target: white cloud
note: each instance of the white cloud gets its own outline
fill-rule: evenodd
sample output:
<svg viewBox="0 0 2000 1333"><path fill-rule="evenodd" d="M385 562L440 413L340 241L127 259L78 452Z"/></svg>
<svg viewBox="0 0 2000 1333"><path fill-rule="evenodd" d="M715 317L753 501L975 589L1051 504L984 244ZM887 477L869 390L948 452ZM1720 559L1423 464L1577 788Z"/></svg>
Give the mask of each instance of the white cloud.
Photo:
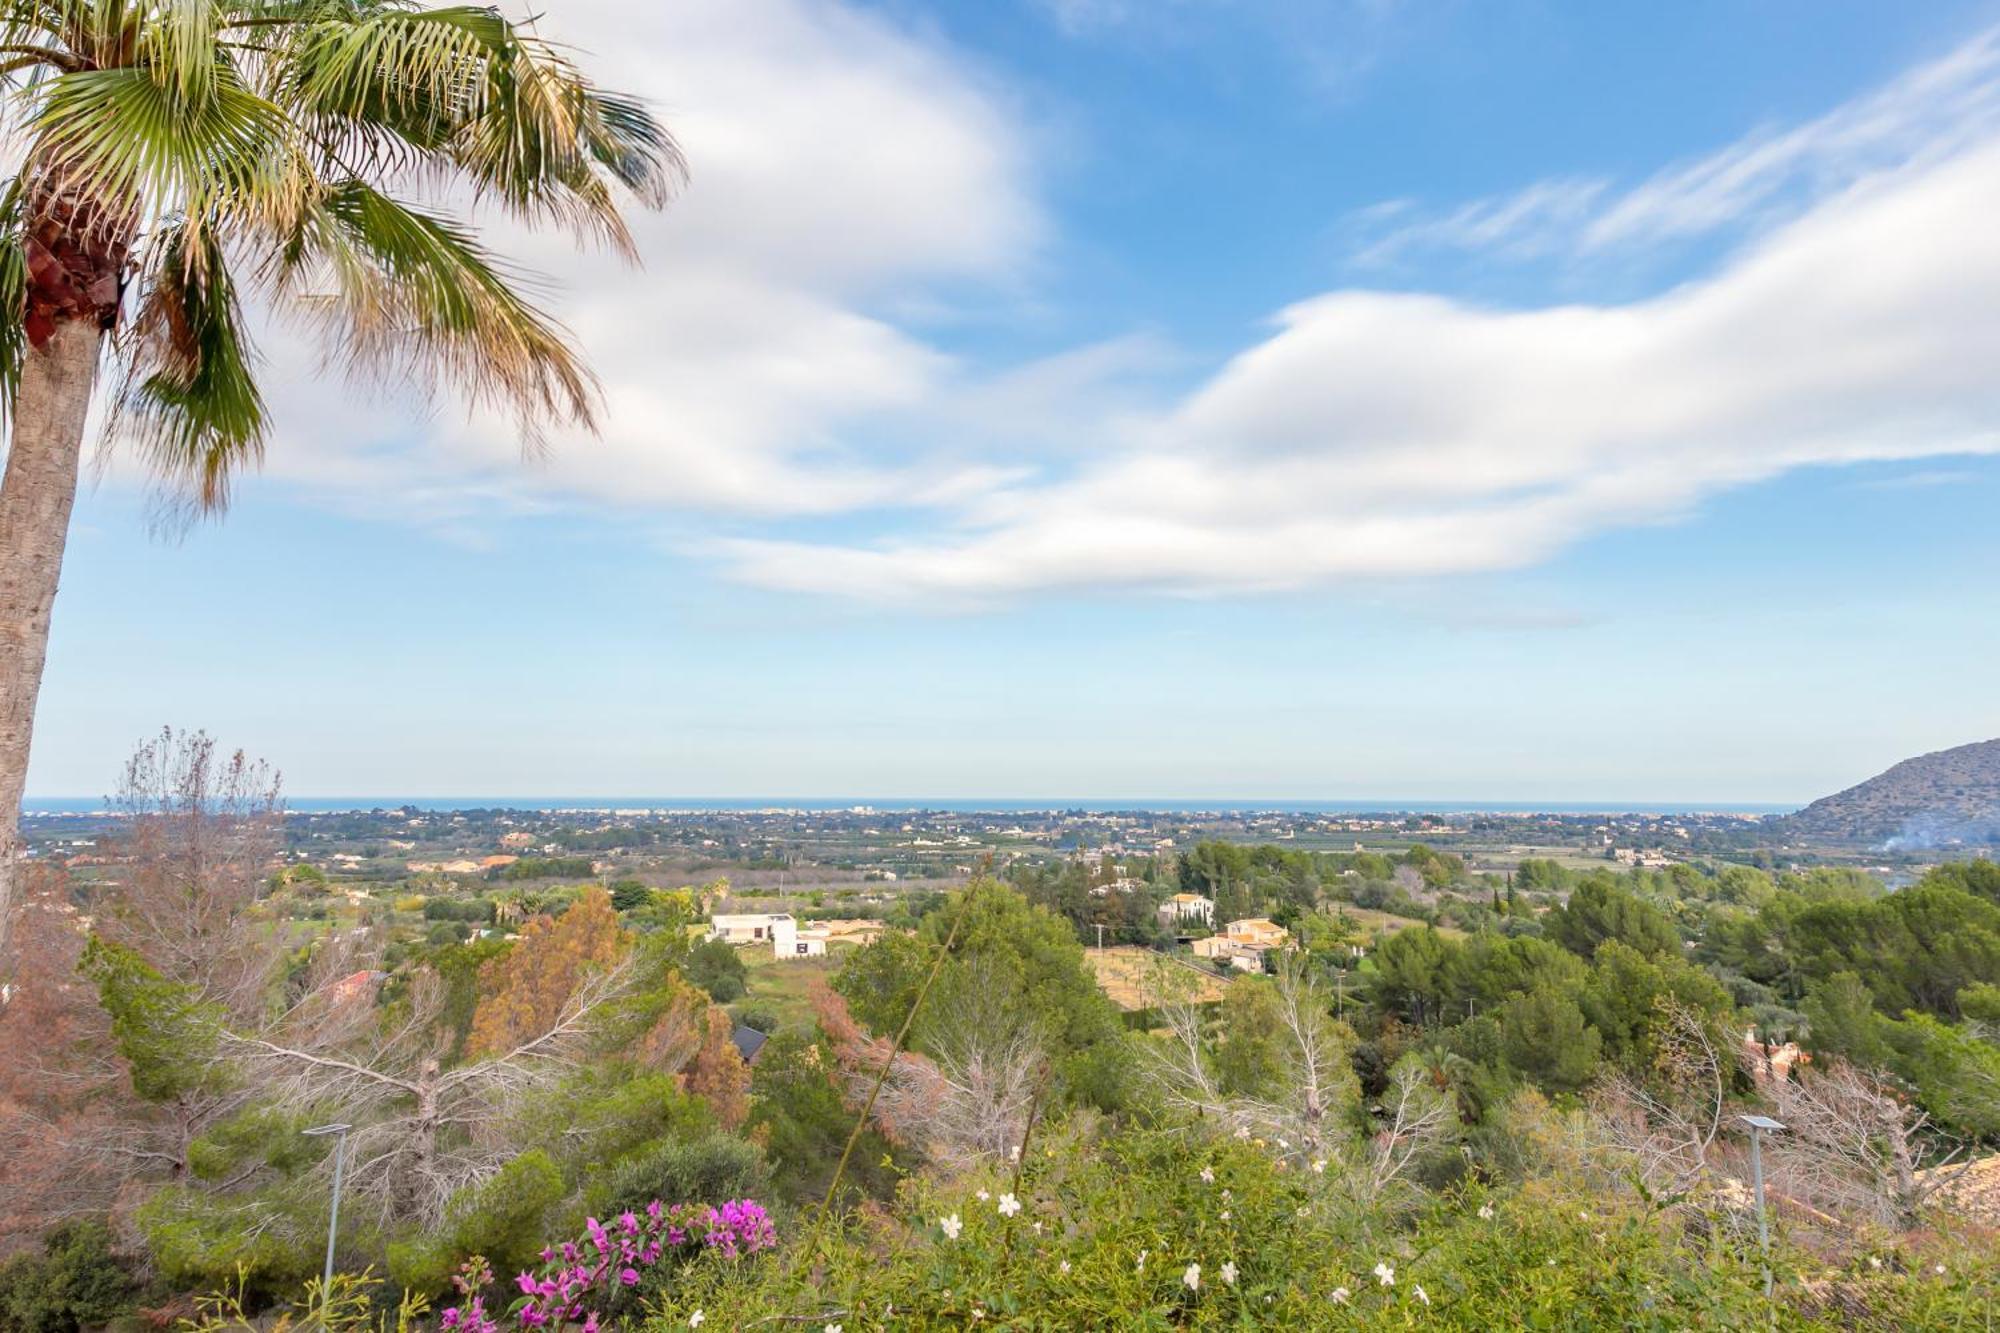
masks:
<svg viewBox="0 0 2000 1333"><path fill-rule="evenodd" d="M348 505L392 508L455 530L480 515L571 503L759 519L878 510L870 538L828 543L742 538L705 545L735 578L783 589L960 604L1051 589L1142 589L1197 594L1523 567L1606 528L1676 518L1713 493L1807 465L1995 451L2000 445L2000 160L2000 40L1992 36L1795 131L1768 132L1623 192L1589 180L1555 181L1453 214L1454 243L1530 253L1537 245L1640 246L1708 227L1755 223L1764 237L1701 281L1634 303L1496 311L1440 296L1339 290L1288 307L1265 336L1176 402L1153 386L1179 363L1162 338L1119 337L998 373L958 362L889 310L947 300L962 283L1010 293L1045 231L1022 133L1005 98L943 51L827 0L688 0L621 13L614 0L570 0L555 35L581 47L609 82L654 96L690 151L695 182L676 208L638 221L645 272L553 250L528 251L565 280L564 309L606 382L605 437L558 441L545 465L523 467L503 423L451 414L413 428L401 403L364 403L281 350L273 472Z"/></svg>
<svg viewBox="0 0 2000 1333"><path fill-rule="evenodd" d="M1409 201L1360 213L1349 222L1358 239L1354 259L1362 265L1383 265L1429 251L1462 250L1514 258L1552 255L1582 257L1631 250L1789 216L1875 172L1951 155L2000 130L2000 30L1995 28L1878 89L1797 127L1764 129L1707 156L1669 167L1630 188L1618 189L1608 178L1576 177L1539 181L1515 192L1470 202L1436 216L1415 216Z"/></svg>
<svg viewBox="0 0 2000 1333"><path fill-rule="evenodd" d="M776 587L867 596L970 600L1047 589L1124 586L1196 593L1286 588L1357 577L1455 573L1525 566L1604 528L1678 516L1708 494L1809 465L2000 450L2000 228L2000 141L1863 180L1773 233L1711 278L1635 304L1500 311L1429 296L1340 291L1287 308L1269 338L1240 354L1188 399L1139 428L1132 446L1069 477L1002 489L963 510L958 529L859 547L739 540L721 548L739 577Z"/></svg>
<svg viewBox="0 0 2000 1333"><path fill-rule="evenodd" d="M941 51L829 0L675 0L670 5L568 0L541 20L544 33L577 49L598 79L652 99L681 141L693 167L689 189L666 213L633 217L643 270L501 226L491 232L499 246L559 280L553 304L581 340L606 389L603 438L558 438L544 463L525 468L503 417L464 418L450 405L419 427L395 398L378 410L351 411L352 389L316 377L311 353L280 338L272 347L277 431L268 472L358 502L419 512L470 479L460 506L531 507L554 499L757 514L818 513L933 499L993 474L945 457L901 458L852 448L847 436L876 418L933 403L958 376L953 362L919 335L872 312L924 283L968 281L1004 289L1031 258L1043 228L1018 125L998 94Z"/></svg>

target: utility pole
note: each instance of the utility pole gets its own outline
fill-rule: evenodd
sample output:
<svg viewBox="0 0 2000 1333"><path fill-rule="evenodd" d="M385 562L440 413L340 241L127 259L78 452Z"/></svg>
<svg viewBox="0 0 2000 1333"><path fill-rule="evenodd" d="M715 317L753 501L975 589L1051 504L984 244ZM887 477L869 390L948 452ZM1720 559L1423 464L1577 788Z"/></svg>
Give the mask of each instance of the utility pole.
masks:
<svg viewBox="0 0 2000 1333"><path fill-rule="evenodd" d="M1103 938L1105 927L1102 923L1095 923L1095 929L1097 933L1097 947L1101 952L1103 948Z"/></svg>
<svg viewBox="0 0 2000 1333"><path fill-rule="evenodd" d="M347 1123L333 1123L303 1130L303 1135L311 1137L319 1137L331 1134L336 1136L329 1223L321 1295L322 1323L330 1316L331 1287L337 1239L339 1206L343 1180L346 1137L352 1126Z"/></svg>

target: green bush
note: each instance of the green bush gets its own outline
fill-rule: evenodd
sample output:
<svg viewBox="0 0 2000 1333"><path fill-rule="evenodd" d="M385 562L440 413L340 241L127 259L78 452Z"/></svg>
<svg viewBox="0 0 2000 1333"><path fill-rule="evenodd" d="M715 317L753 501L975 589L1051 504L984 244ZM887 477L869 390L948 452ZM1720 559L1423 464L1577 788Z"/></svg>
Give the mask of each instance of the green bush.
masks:
<svg viewBox="0 0 2000 1333"><path fill-rule="evenodd" d="M1435 1197L1405 1225L1386 1225L1380 1212L1355 1205L1352 1176L1302 1169L1252 1142L1191 1142L1185 1131L1130 1131L1098 1143L1066 1142L1059 1126L1034 1150L1018 1184L1005 1166L940 1186L922 1177L908 1180L889 1216L858 1212L827 1232L808 1270L797 1252L765 1266L691 1265L659 1299L651 1333L687 1328L697 1309L708 1327L843 1325L848 1328L1132 1328L1681 1330L1686 1329L1976 1329L1990 1327L2000 1298L1992 1253L1944 1239L1837 1271L1776 1241L1777 1299L1767 1301L1755 1239L1725 1216L1584 1189L1578 1181L1546 1177L1503 1193L1470 1188Z"/></svg>
<svg viewBox="0 0 2000 1333"><path fill-rule="evenodd" d="M101 1325L130 1309L137 1289L130 1273L113 1253L108 1229L98 1221L79 1221L62 1224L45 1237L41 1255L21 1255L0 1267L0 1328L10 1333L75 1333L81 1329Z"/></svg>
<svg viewBox="0 0 2000 1333"><path fill-rule="evenodd" d="M444 1293L456 1268L471 1255L485 1256L499 1273L511 1273L535 1266L546 1238L555 1227L557 1209L568 1193L562 1174L546 1154L536 1149L515 1158L487 1181L458 1193L449 1206L444 1224L434 1233L388 1246L390 1277L404 1289L430 1295Z"/></svg>
<svg viewBox="0 0 2000 1333"><path fill-rule="evenodd" d="M264 1299L318 1271L325 1230L325 1194L301 1189L289 1197L276 1192L259 1199L253 1208L225 1196L213 1196L193 1187L172 1187L155 1194L135 1214L151 1252L154 1270L172 1287L183 1290L214 1290L239 1283L252 1301Z"/></svg>
<svg viewBox="0 0 2000 1333"><path fill-rule="evenodd" d="M661 1142L641 1151L612 1169L593 1193L593 1204L600 1215L614 1216L627 1210L639 1211L656 1199L668 1204L692 1202L717 1203L732 1199L764 1197L770 1185L770 1170L760 1150L739 1138L717 1133L687 1142Z"/></svg>

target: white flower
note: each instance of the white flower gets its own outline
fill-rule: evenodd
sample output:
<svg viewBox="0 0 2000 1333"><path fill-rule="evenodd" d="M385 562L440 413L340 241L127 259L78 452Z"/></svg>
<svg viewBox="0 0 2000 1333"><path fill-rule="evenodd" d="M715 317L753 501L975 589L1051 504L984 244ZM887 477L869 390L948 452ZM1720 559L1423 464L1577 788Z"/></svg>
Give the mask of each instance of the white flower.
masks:
<svg viewBox="0 0 2000 1333"><path fill-rule="evenodd" d="M1420 1283L1413 1287L1413 1293L1418 1300L1426 1306L1429 1306L1430 1300Z"/></svg>
<svg viewBox="0 0 2000 1333"><path fill-rule="evenodd" d="M1018 1162L1020 1159L1021 1151L1020 1146L1017 1144L1010 1147L1009 1152L1009 1158L1010 1162Z"/></svg>
<svg viewBox="0 0 2000 1333"><path fill-rule="evenodd" d="M1226 1284L1235 1285L1239 1271L1233 1261L1227 1261L1221 1266L1220 1275Z"/></svg>
<svg viewBox="0 0 2000 1333"><path fill-rule="evenodd" d="M1290 1146L1288 1141L1284 1137L1279 1137L1275 1140L1281 1149L1288 1150Z"/></svg>
<svg viewBox="0 0 2000 1333"><path fill-rule="evenodd" d="M1032 1223L1032 1229L1034 1233L1038 1235L1043 1233L1044 1225L1042 1221L1038 1219Z"/></svg>
<svg viewBox="0 0 2000 1333"><path fill-rule="evenodd" d="M839 1323L827 1323L824 1327L823 1333L843 1333L843 1326Z"/></svg>
<svg viewBox="0 0 2000 1333"><path fill-rule="evenodd" d="M1345 1286L1339 1286L1330 1295L1330 1300L1337 1304L1346 1304L1349 1300L1351 1294L1349 1289Z"/></svg>
<svg viewBox="0 0 2000 1333"><path fill-rule="evenodd" d="M1935 1265L1934 1270L1936 1274L1942 1276L1947 1272L1946 1267L1942 1262Z"/></svg>
<svg viewBox="0 0 2000 1333"><path fill-rule="evenodd" d="M1231 1219L1231 1211L1225 1209L1220 1214L1220 1220L1227 1221Z"/></svg>
<svg viewBox="0 0 2000 1333"><path fill-rule="evenodd" d="M1248 1140L1250 1137L1250 1131L1247 1126L1239 1125L1235 1132L1235 1137L1240 1140Z"/></svg>
<svg viewBox="0 0 2000 1333"><path fill-rule="evenodd" d="M990 1200L991 1196L988 1191L982 1189L976 1192L976 1198L982 1203Z"/></svg>
<svg viewBox="0 0 2000 1333"><path fill-rule="evenodd" d="M1327 1164L1326 1159L1316 1159L1310 1163L1312 1171L1316 1174L1324 1174Z"/></svg>
<svg viewBox="0 0 2000 1333"><path fill-rule="evenodd" d="M1301 1205L1296 1210L1296 1215L1301 1218L1305 1218L1310 1216L1310 1207L1306 1205Z"/></svg>
<svg viewBox="0 0 2000 1333"><path fill-rule="evenodd" d="M1373 1269L1374 1275L1378 1277L1380 1284L1384 1286L1393 1286L1395 1279L1395 1272L1394 1267L1385 1262L1379 1262Z"/></svg>
<svg viewBox="0 0 2000 1333"><path fill-rule="evenodd" d="M705 1322L706 1316L704 1310L698 1309L689 1317L689 1327L696 1328Z"/></svg>
<svg viewBox="0 0 2000 1333"><path fill-rule="evenodd" d="M958 1215L954 1214L940 1219L939 1224L948 1239L955 1240L959 1237L962 1227L962 1222Z"/></svg>
<svg viewBox="0 0 2000 1333"><path fill-rule="evenodd" d="M1022 1205L1016 1196L1010 1192L1001 1195L997 1205L998 1212L1004 1217L1010 1218L1016 1215L1021 1211Z"/></svg>
<svg viewBox="0 0 2000 1333"><path fill-rule="evenodd" d="M1136 1271L1143 1272L1150 1250L1141 1249L1137 1258Z"/></svg>
<svg viewBox="0 0 2000 1333"><path fill-rule="evenodd" d="M1871 1269L1875 1269L1879 1270L1882 1266L1882 1260L1877 1256L1870 1256L1868 1260Z"/></svg>
<svg viewBox="0 0 2000 1333"><path fill-rule="evenodd" d="M1201 1269L1199 1263L1190 1263L1184 1272L1182 1280L1184 1284L1189 1290L1194 1291L1199 1289L1201 1278Z"/></svg>
<svg viewBox="0 0 2000 1333"><path fill-rule="evenodd" d="M1490 1203L1483 1203L1479 1209L1477 1214L1480 1219L1485 1220L1491 1220L1495 1215L1495 1211Z"/></svg>
<svg viewBox="0 0 2000 1333"><path fill-rule="evenodd" d="M1200 1179L1205 1184L1213 1184L1215 1179L1215 1174L1211 1167L1204 1166L1200 1173Z"/></svg>
<svg viewBox="0 0 2000 1333"><path fill-rule="evenodd" d="M1065 1275L1070 1272L1071 1268L1069 1261L1064 1260L1059 1263L1058 1272Z"/></svg>

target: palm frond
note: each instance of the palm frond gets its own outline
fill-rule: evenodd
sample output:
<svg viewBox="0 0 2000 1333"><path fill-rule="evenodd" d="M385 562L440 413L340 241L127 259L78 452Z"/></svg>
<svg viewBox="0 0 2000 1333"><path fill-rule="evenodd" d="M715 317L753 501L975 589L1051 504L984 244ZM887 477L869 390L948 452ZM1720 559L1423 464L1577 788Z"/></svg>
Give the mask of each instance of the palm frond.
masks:
<svg viewBox="0 0 2000 1333"><path fill-rule="evenodd" d="M442 379L471 401L513 408L531 448L554 423L592 427L597 387L565 331L518 294L518 276L509 274L462 229L437 216L403 203L358 180L332 186L277 258L277 286L318 321L321 330L345 356L352 370L373 377L386 371L408 376L425 388Z"/></svg>
<svg viewBox="0 0 2000 1333"><path fill-rule="evenodd" d="M17 177L7 182L4 192L0 192L0 420L11 420L24 355L27 344L24 325L28 268L23 242L20 183Z"/></svg>
<svg viewBox="0 0 2000 1333"><path fill-rule="evenodd" d="M452 164L472 181L483 197L496 199L515 214L534 222L554 223L580 235L595 236L631 255L631 241L610 193L602 188L596 169L605 168L648 206L663 205L685 172L680 152L666 131L637 100L599 91L572 63L547 43L510 27L510 41L491 55L482 100L452 145Z"/></svg>
<svg viewBox="0 0 2000 1333"><path fill-rule="evenodd" d="M298 196L306 180L291 123L280 108L244 87L231 66L210 54L216 74L206 90L190 97L149 69L133 67L64 74L48 82L30 127L35 137L29 157L46 187L84 193L99 210L134 221L170 212L209 223L289 217L303 201Z"/></svg>
<svg viewBox="0 0 2000 1333"><path fill-rule="evenodd" d="M184 222L172 226L158 241L142 299L125 341L126 382L118 399L114 429L138 443L161 478L181 486L192 504L204 512L226 507L232 477L239 468L260 459L266 427L264 404L253 374L253 353L244 331L238 293L214 227L193 227Z"/></svg>

